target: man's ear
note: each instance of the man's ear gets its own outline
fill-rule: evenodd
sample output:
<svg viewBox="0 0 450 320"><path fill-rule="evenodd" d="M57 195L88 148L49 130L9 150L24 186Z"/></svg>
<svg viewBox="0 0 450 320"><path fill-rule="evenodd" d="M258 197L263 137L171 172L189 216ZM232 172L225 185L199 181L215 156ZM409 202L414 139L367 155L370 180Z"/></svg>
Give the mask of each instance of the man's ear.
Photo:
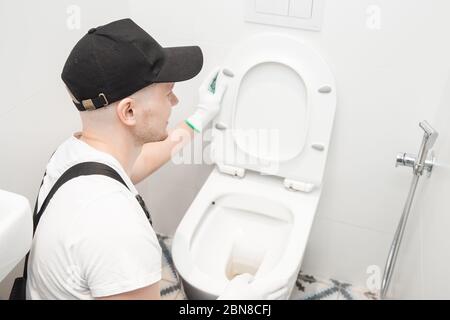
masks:
<svg viewBox="0 0 450 320"><path fill-rule="evenodd" d="M116 112L118 117L123 124L127 126L132 126L136 124L136 116L135 103L134 99L130 98L125 98L121 100L120 100L116 108Z"/></svg>

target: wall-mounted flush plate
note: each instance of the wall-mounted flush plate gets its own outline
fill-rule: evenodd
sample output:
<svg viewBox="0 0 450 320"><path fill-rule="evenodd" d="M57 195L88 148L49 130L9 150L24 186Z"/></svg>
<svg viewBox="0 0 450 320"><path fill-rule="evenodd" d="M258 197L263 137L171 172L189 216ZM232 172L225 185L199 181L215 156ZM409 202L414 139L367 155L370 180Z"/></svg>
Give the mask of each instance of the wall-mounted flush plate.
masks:
<svg viewBox="0 0 450 320"><path fill-rule="evenodd" d="M295 28L319 31L321 30L325 0L245 0L245 20L249 22L254 22L264 24Z"/></svg>

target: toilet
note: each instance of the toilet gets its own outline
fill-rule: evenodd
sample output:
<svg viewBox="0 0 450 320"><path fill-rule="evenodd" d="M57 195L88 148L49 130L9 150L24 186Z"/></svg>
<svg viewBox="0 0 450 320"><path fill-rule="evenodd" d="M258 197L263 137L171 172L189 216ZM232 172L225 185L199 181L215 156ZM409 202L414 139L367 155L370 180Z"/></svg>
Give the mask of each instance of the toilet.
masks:
<svg viewBox="0 0 450 320"><path fill-rule="evenodd" d="M294 285L300 268L321 193L323 176L329 147L336 104L336 89L332 72L319 53L297 38L275 33L266 33L249 38L233 50L224 64L235 76L219 74L228 84L220 112L213 123L210 155L215 167L184 216L175 233L172 246L173 261L182 281L187 296L191 299L216 299L223 291L230 280L238 274L247 273L254 275L254 281L268 282L272 279L285 279L289 295Z"/></svg>

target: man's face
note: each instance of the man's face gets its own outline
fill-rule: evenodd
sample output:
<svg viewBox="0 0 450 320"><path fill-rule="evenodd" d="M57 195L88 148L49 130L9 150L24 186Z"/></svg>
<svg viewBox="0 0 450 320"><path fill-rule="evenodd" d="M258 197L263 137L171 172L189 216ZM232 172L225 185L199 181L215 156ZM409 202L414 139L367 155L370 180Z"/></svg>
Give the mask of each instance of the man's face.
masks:
<svg viewBox="0 0 450 320"><path fill-rule="evenodd" d="M143 144L145 143L161 141L167 138L168 135L167 130L168 120L171 113L171 108L177 104L178 100L175 94L173 93L174 83L158 83L144 88L138 95L136 102L138 105L136 109L138 113L136 126L134 130L139 142Z"/></svg>

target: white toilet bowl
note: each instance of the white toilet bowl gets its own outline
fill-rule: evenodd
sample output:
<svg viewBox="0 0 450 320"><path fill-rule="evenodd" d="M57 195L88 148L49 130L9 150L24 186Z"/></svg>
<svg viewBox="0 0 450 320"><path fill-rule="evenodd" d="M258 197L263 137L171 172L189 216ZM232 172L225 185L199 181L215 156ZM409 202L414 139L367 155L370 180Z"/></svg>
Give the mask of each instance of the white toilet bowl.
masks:
<svg viewBox="0 0 450 320"><path fill-rule="evenodd" d="M229 82L220 113L213 125L211 156L216 166L186 213L175 233L172 248L174 264L179 273L188 297L192 299L214 299L222 293L229 280L240 273L252 273L257 281L270 281L274 278L290 279L285 284L291 291L301 264L321 192L321 183L327 155L336 102L335 86L331 72L319 55L297 39L277 34L265 34L250 39L233 51L226 65L236 74ZM273 142L271 148L258 148L262 142ZM275 136L275 140L260 138L259 133Z"/></svg>

